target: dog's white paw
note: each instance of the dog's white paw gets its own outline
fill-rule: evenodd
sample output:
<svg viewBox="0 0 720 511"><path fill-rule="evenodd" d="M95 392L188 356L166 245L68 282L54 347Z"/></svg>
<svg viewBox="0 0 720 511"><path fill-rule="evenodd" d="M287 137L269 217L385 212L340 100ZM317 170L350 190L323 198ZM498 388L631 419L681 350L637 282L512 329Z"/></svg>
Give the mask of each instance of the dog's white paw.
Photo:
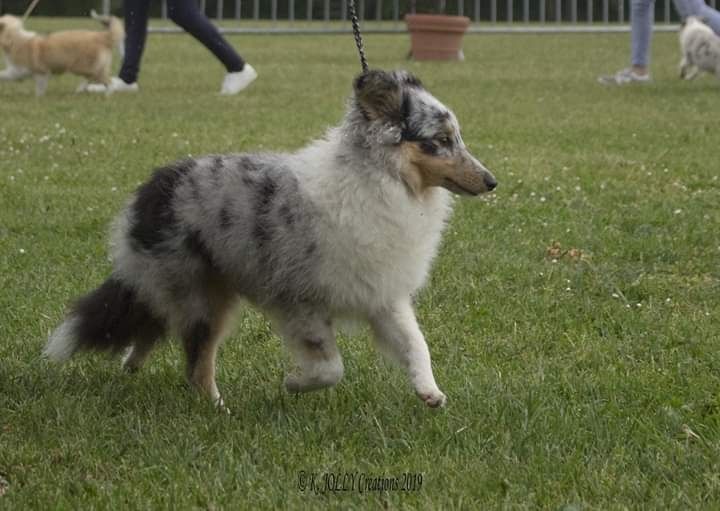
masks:
<svg viewBox="0 0 720 511"><path fill-rule="evenodd" d="M291 393L300 393L318 390L336 385L342 379L344 371L340 358L321 364L317 364L308 371L298 368L294 371L286 375L284 382L286 390Z"/></svg>
<svg viewBox="0 0 720 511"><path fill-rule="evenodd" d="M418 396L428 407L433 408L439 408L444 407L447 401L447 397L439 389L434 391L426 392L418 392Z"/></svg>
<svg viewBox="0 0 720 511"><path fill-rule="evenodd" d="M322 377L306 378L302 376L294 374L290 374L285 377L284 384L287 391L294 394L315 391L335 385L338 381L334 378L324 378Z"/></svg>
<svg viewBox="0 0 720 511"><path fill-rule="evenodd" d="M131 374L136 372L139 370L139 366L136 366L132 361L132 355L134 348L132 347L128 347L123 354L121 360L121 368L126 372Z"/></svg>
<svg viewBox="0 0 720 511"><path fill-rule="evenodd" d="M287 391L294 394L307 392L319 389L327 385L320 385L320 381L307 379L295 374L290 374L285 377L284 384Z"/></svg>
<svg viewBox="0 0 720 511"><path fill-rule="evenodd" d="M215 405L218 412L230 415L231 413L230 409L226 406L222 398L223 397L218 397L215 401Z"/></svg>
<svg viewBox="0 0 720 511"><path fill-rule="evenodd" d="M287 392L292 393L298 393L303 392L304 385L302 384L301 380L298 376L294 375L287 375L284 380L284 385Z"/></svg>

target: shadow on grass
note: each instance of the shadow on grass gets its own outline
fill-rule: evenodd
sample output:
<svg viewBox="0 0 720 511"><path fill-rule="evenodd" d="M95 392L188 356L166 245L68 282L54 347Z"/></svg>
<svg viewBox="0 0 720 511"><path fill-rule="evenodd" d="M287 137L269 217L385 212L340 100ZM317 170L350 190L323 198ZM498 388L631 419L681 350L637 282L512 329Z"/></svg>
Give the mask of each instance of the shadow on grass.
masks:
<svg viewBox="0 0 720 511"><path fill-rule="evenodd" d="M1 408L20 421L29 419L43 423L54 422L60 429L69 417L95 419L128 417L172 427L180 421L223 421L233 423L240 421L247 427L293 422L313 421L319 413L326 419L345 421L349 409L371 415L403 414L415 409L418 414L428 413L408 389L388 389L374 378L360 377L359 381L341 382L338 387L300 395L289 395L282 385L283 373L281 368L268 365L245 372L242 367L229 369L229 373L218 376L218 384L231 414L223 413L185 381L182 363L170 356L157 357L137 373L129 374L120 369L119 359L87 354L63 365L57 365L40 359L30 364L9 364L0 369Z"/></svg>

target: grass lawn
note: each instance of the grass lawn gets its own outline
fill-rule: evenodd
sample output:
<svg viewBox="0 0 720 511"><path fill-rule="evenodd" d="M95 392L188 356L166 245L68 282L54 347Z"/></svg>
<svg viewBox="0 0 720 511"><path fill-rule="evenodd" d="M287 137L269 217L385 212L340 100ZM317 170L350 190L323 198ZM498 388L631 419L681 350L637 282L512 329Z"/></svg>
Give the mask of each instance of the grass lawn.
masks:
<svg viewBox="0 0 720 511"><path fill-rule="evenodd" d="M317 508L529 509L716 508L720 505L720 356L720 163L720 83L706 76L688 84L676 79L677 50L675 34L659 34L654 41L653 85L609 90L595 83L596 74L617 70L628 59L629 35L467 36L464 63L407 63L405 35L368 35L367 54L372 67L411 69L458 114L468 146L499 178L497 194L458 202L429 282L417 301L418 315L432 351L436 379L449 398L447 409L431 412L414 396L400 371L383 361L371 347L366 329L341 338L347 376L337 388L295 398L282 391L282 375L287 362L265 318L249 309L240 314L235 332L220 352L218 383L233 415L221 415L184 385L181 349L168 342L137 375L123 375L116 360L90 355L58 368L38 358L49 331L59 323L68 301L100 283L109 271L106 246L107 225L152 168L188 154L299 148L340 119L358 63L352 36L232 36L232 42L260 73L255 85L237 97L218 96L223 69L188 35L150 37L138 95L94 96L72 94L78 78L53 78L45 98L35 98L32 83L0 83L0 495L0 509ZM357 491L360 481L379 476L417 481L413 491ZM355 491L312 492L310 477L322 491L330 473L355 477Z"/></svg>

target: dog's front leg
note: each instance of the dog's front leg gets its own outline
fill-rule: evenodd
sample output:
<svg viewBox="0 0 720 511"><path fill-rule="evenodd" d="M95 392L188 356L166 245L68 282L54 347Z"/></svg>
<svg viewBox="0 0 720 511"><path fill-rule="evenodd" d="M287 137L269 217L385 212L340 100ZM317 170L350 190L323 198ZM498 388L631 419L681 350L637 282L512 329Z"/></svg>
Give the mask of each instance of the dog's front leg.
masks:
<svg viewBox="0 0 720 511"><path fill-rule="evenodd" d="M679 75L681 79L685 79L687 71L688 71L689 64L687 58L683 54L683 56L679 65Z"/></svg>
<svg viewBox="0 0 720 511"><path fill-rule="evenodd" d="M691 80L695 78L699 72L699 70L693 63L691 58L688 59L689 55L684 55L681 61L680 66L680 75L681 79L687 80Z"/></svg>
<svg viewBox="0 0 720 511"><path fill-rule="evenodd" d="M409 300L401 302L390 308L381 311L370 318L370 322L381 350L385 352L400 363L406 370L417 395L427 405L434 408L443 406L446 401L446 397L438 387L433 376L429 349L417 322L413 308Z"/></svg>
<svg viewBox="0 0 720 511"><path fill-rule="evenodd" d="M32 74L28 69L14 66L10 61L6 59L6 68L0 71L0 80L11 81L19 81L28 77Z"/></svg>
<svg viewBox="0 0 720 511"><path fill-rule="evenodd" d="M285 387L289 392L296 393L312 391L335 385L341 380L344 370L342 359L337 346L331 320L324 315L313 311L302 310L286 314L280 319L281 332L286 346L296 367L285 379Z"/></svg>
<svg viewBox="0 0 720 511"><path fill-rule="evenodd" d="M698 76L700 70L698 67L694 66L690 66L688 71L686 71L685 76L685 80L692 80Z"/></svg>
<svg viewBox="0 0 720 511"><path fill-rule="evenodd" d="M35 74L34 76L35 82L35 86L36 96L43 96L46 92L49 80L49 74Z"/></svg>

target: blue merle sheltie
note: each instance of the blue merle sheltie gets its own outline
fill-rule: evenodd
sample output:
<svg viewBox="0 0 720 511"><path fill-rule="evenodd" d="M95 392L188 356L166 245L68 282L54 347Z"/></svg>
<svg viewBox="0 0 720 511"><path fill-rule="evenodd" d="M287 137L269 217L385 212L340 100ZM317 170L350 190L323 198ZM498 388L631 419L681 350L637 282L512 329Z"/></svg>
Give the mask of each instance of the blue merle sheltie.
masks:
<svg viewBox="0 0 720 511"><path fill-rule="evenodd" d="M434 380L429 350L415 316L412 297L425 282L451 208L453 194L475 195L495 189L496 179L465 147L455 115L425 89L418 79L406 72L369 71L357 77L347 112L340 126L330 129L325 137L294 153L214 155L180 161L159 169L136 192L114 225L111 245L113 272L100 287L77 300L63 323L51 335L43 354L59 362L82 350L125 352L123 365L129 372L139 369L160 339L171 331L180 338L187 356L187 380L222 406L215 380L216 355L236 303L242 297L266 312L274 320L295 365L284 381L288 392L304 392L335 385L343 377L343 364L334 333L334 321L349 317L369 322L380 349L401 364L419 398L430 407L442 406L446 399Z"/></svg>

